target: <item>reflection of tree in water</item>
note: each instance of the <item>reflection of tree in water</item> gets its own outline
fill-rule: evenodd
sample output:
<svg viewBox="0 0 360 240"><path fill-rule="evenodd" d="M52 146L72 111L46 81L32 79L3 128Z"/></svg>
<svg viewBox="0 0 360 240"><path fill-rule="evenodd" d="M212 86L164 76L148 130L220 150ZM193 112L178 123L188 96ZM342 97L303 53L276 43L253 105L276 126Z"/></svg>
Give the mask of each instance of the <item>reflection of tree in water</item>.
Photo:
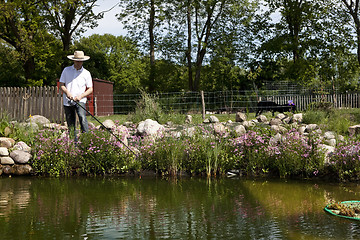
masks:
<svg viewBox="0 0 360 240"><path fill-rule="evenodd" d="M31 180L27 179L18 179L14 181L8 178L2 178L0 182L0 216L4 216L6 218L14 211L19 211L17 210L25 208L28 206L30 199L30 194L29 190L31 185Z"/></svg>

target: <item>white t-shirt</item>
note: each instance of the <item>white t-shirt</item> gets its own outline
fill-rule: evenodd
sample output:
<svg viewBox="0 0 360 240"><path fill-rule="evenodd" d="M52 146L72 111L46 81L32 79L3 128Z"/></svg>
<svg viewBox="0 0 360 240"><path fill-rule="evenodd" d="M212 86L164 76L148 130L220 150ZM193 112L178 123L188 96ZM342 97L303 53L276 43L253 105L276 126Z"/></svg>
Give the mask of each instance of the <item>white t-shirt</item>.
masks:
<svg viewBox="0 0 360 240"><path fill-rule="evenodd" d="M91 76L90 72L83 67L79 70L75 69L74 65L64 68L59 81L65 84L66 89L75 97L80 95L85 92L87 88L93 87L92 77ZM66 107L70 105L65 93L63 93L63 103ZM87 99L86 97L80 100L80 102L86 103Z"/></svg>

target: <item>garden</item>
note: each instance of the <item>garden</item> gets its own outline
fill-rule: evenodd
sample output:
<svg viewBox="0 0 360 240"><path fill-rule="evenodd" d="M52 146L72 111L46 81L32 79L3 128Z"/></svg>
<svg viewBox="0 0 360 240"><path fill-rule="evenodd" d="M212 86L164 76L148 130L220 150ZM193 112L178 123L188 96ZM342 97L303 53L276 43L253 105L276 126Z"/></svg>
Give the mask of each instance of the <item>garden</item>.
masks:
<svg viewBox="0 0 360 240"><path fill-rule="evenodd" d="M319 125L321 129L304 135L299 129L299 124L288 124L280 139L275 138L277 133L266 124L259 124L248 126L245 133L239 134L228 129L221 133L216 133L213 123L204 123L200 114L194 115L192 123L184 123L185 115L177 113L164 113L156 102L147 98L137 109L134 113L127 115L116 115L108 117L99 117L100 122L110 118L115 123L118 136L125 141L119 141L106 129L94 126L95 120L89 117L91 127L89 132L81 134L79 142L75 143L66 130L44 128L37 130L22 129L16 122L11 122L4 113L1 118L0 133L3 137L6 134L18 141L23 141L31 147L33 156L30 162L35 175L62 176L84 175L88 176L99 175L122 175L150 173L154 175L167 176L185 175L190 176L223 176L230 172L243 176L294 178L318 178L335 179L343 181L351 181L358 180L360 176L360 140L356 135L352 136L348 133L348 127L360 121L360 109L310 109L303 113L303 123L313 123ZM170 126L174 131L160 134L155 138L136 134L136 126L141 119L153 119L164 125ZM339 137L333 152L328 157L327 164L324 160L325 152L321 145L324 140L319 131L333 131ZM218 114L220 122L229 122L235 118L235 114ZM176 129L189 129L191 126L192 134L177 134ZM254 113L246 113L249 119L254 118ZM293 113L286 113L291 117Z"/></svg>

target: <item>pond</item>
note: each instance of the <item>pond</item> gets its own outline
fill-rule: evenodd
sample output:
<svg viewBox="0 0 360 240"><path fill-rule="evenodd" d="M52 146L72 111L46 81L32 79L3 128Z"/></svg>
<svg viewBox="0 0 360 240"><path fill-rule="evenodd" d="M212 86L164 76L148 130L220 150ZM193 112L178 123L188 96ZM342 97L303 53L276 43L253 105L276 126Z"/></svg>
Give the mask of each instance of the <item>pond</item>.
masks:
<svg viewBox="0 0 360 240"><path fill-rule="evenodd" d="M207 179L203 178L168 179L146 178L58 178L14 177L10 178L4 177L0 179L0 239L182 239L357 239L360 235L360 226L358 222L336 217L326 213L323 208L330 201L359 200L360 186L356 184L346 184L305 181L275 180L260 180L232 178Z"/></svg>

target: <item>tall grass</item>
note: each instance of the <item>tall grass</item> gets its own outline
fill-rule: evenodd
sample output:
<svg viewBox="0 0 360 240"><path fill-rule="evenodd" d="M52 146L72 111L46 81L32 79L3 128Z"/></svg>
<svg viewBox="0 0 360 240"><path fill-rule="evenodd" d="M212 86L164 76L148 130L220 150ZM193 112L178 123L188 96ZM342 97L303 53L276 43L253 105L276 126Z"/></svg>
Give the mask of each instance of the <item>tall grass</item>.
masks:
<svg viewBox="0 0 360 240"><path fill-rule="evenodd" d="M348 134L348 128L352 125L357 125L360 121L360 109L337 109L329 111L319 110L307 110L304 114L303 122L307 124L313 123L317 124L321 126L322 130L329 131L333 131L339 134L346 135Z"/></svg>

